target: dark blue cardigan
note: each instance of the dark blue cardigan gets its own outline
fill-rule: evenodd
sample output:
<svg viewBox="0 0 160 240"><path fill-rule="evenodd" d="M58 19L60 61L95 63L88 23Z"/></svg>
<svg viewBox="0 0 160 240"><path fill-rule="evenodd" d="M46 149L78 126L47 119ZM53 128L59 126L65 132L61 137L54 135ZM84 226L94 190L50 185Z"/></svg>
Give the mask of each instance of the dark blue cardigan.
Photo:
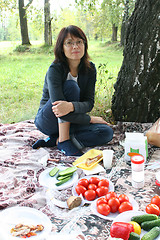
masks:
<svg viewBox="0 0 160 240"><path fill-rule="evenodd" d="M70 112L70 113L60 118L67 121L68 121L72 123L83 124L89 124L90 121L90 117L87 113L91 111L94 105L95 86L96 80L96 70L95 65L91 62L90 61L91 67L86 71L85 72L81 66L79 69L78 75L78 79L77 81L80 88L80 102L72 102L74 106L74 112ZM66 68L64 64L60 63L55 63L53 62L50 66L46 74L43 88L43 92L42 97L40 103L40 108L42 108L48 100L50 98L52 103L53 102L59 100L66 100L63 94L63 83L66 81L69 70Z"/></svg>

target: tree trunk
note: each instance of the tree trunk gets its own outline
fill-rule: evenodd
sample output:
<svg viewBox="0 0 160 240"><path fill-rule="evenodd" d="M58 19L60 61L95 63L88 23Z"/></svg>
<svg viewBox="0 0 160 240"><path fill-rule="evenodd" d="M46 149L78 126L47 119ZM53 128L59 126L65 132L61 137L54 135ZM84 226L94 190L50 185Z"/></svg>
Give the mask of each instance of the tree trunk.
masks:
<svg viewBox="0 0 160 240"><path fill-rule="evenodd" d="M19 9L20 25L21 31L22 45L31 45L29 39L28 32L27 19L26 15L26 11L24 7L24 0L20 0L18 1L19 3Z"/></svg>
<svg viewBox="0 0 160 240"><path fill-rule="evenodd" d="M115 86L115 92L112 99L112 110L115 120L122 121L149 122L155 122L159 118L160 114L160 54L159 50L160 42L160 19L159 17L160 1L154 0L137 0L135 8L129 20L126 36L126 44L124 50L124 58Z"/></svg>
<svg viewBox="0 0 160 240"><path fill-rule="evenodd" d="M45 26L44 31L44 35L45 45L47 45L51 46L52 44L52 36L51 25L51 21L52 19L50 17L50 4L49 0L45 0L44 3L44 24Z"/></svg>
<svg viewBox="0 0 160 240"><path fill-rule="evenodd" d="M117 41L117 35L118 27L115 26L115 24L112 24L112 41Z"/></svg>
<svg viewBox="0 0 160 240"><path fill-rule="evenodd" d="M121 31L121 46L124 46L125 45L126 31L128 25L129 13L129 0L126 0L124 4L125 6L124 14L122 22Z"/></svg>

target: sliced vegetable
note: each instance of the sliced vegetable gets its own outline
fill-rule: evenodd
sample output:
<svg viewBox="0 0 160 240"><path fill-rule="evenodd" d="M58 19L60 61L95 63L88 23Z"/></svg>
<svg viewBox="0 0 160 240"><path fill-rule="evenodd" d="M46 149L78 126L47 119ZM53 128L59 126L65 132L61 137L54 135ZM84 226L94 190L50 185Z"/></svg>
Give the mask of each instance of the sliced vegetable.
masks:
<svg viewBox="0 0 160 240"><path fill-rule="evenodd" d="M131 232L134 232L134 229L132 224L123 222L115 222L111 225L110 232L111 237L120 238L122 238L124 240L128 240Z"/></svg>
<svg viewBox="0 0 160 240"><path fill-rule="evenodd" d="M58 176L57 179L58 180L60 181L66 178L74 176L73 175L73 173L70 173L72 174L68 174L63 176Z"/></svg>
<svg viewBox="0 0 160 240"><path fill-rule="evenodd" d="M56 175L56 173L60 170L56 167L54 167L49 173L50 176L52 177Z"/></svg>
<svg viewBox="0 0 160 240"><path fill-rule="evenodd" d="M159 227L155 227L150 230L150 231L143 235L144 236L140 239L143 240L154 240L158 235L159 237L160 232L160 228Z"/></svg>
<svg viewBox="0 0 160 240"><path fill-rule="evenodd" d="M59 176L63 176L69 174L73 173L72 174L77 170L77 167L73 166L74 167L70 167L66 169L59 172Z"/></svg>
<svg viewBox="0 0 160 240"><path fill-rule="evenodd" d="M156 219L158 220L146 221L141 224L141 228L147 231L151 229L156 226L160 226L160 219Z"/></svg>
<svg viewBox="0 0 160 240"><path fill-rule="evenodd" d="M154 220L158 219L158 216L154 214L142 214L144 215L133 216L131 219L131 221L134 221L140 224L143 222L148 221Z"/></svg>
<svg viewBox="0 0 160 240"><path fill-rule="evenodd" d="M68 181L71 179L71 176L68 177L60 181L55 184L57 186L59 186Z"/></svg>

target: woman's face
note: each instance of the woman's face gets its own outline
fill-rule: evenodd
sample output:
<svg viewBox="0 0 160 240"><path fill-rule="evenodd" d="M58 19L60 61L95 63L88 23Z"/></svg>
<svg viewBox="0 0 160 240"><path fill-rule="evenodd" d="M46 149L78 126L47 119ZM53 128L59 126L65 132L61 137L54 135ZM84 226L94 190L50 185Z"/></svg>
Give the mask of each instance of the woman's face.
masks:
<svg viewBox="0 0 160 240"><path fill-rule="evenodd" d="M85 46L84 41L80 38L75 37L70 35L71 34L68 34L64 41L63 47L64 53L68 60L69 61L75 61L73 60L77 61L78 59L79 63L81 59L84 55L85 51Z"/></svg>

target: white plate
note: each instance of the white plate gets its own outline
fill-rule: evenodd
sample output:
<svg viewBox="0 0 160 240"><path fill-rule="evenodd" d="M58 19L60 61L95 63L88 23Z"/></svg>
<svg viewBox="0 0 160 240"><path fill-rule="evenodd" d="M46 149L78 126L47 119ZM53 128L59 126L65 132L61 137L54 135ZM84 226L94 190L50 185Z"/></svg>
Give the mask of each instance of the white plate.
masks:
<svg viewBox="0 0 160 240"><path fill-rule="evenodd" d="M132 211L127 211L120 214L114 219L113 223L116 222L121 222L119 221L123 222L127 222L131 221L132 216L143 215L141 214L146 214L146 212L138 211L130 210ZM142 229L141 232L140 238L141 237L142 239L142 236L147 232ZM155 240L160 240L160 236L159 235L156 239L155 237Z"/></svg>
<svg viewBox="0 0 160 240"><path fill-rule="evenodd" d="M45 227L44 228L42 232L37 232L37 236L32 236L32 239L35 240L39 240L43 239L51 233L52 225L51 221L50 220L45 214L40 211L33 208L25 207L12 207L4 210L0 213L0 239L3 240L17 240L22 238L18 237L13 237L10 232L10 231L16 224L20 223L28 225L34 225L41 224Z"/></svg>
<svg viewBox="0 0 160 240"><path fill-rule="evenodd" d="M55 189L60 190L65 189L72 186L73 185L76 180L77 182L78 176L77 171L74 172L72 178L68 181L67 182L62 184L63 185L58 186L54 185L58 182L59 182L56 178L58 174L58 172L55 176L51 177L49 174L49 172L55 167L50 167L52 168L48 168L41 173L39 177L39 183L43 186L50 189ZM58 166L59 170L65 170L67 167L62 166Z"/></svg>
<svg viewBox="0 0 160 240"><path fill-rule="evenodd" d="M97 212L96 201L98 200L96 200L92 202L91 207L92 212L96 215L104 219L114 220L114 219L120 215L119 212L111 213L110 213L106 216L103 215ZM130 203L132 204L133 208L134 211L138 211L139 207L138 204L132 197L128 196L129 198Z"/></svg>
<svg viewBox="0 0 160 240"><path fill-rule="evenodd" d="M100 179L107 179L109 182L109 192L112 191L114 191L114 186L112 182L108 179L103 176L95 175L89 175L87 176L86 176L77 180L74 184L72 188L72 194L76 196L78 196L77 192L76 192L75 188L78 183L79 180L82 179L88 179L88 180L92 177L98 177ZM91 203L94 201L89 201L85 199L84 198L84 202L87 203Z"/></svg>

